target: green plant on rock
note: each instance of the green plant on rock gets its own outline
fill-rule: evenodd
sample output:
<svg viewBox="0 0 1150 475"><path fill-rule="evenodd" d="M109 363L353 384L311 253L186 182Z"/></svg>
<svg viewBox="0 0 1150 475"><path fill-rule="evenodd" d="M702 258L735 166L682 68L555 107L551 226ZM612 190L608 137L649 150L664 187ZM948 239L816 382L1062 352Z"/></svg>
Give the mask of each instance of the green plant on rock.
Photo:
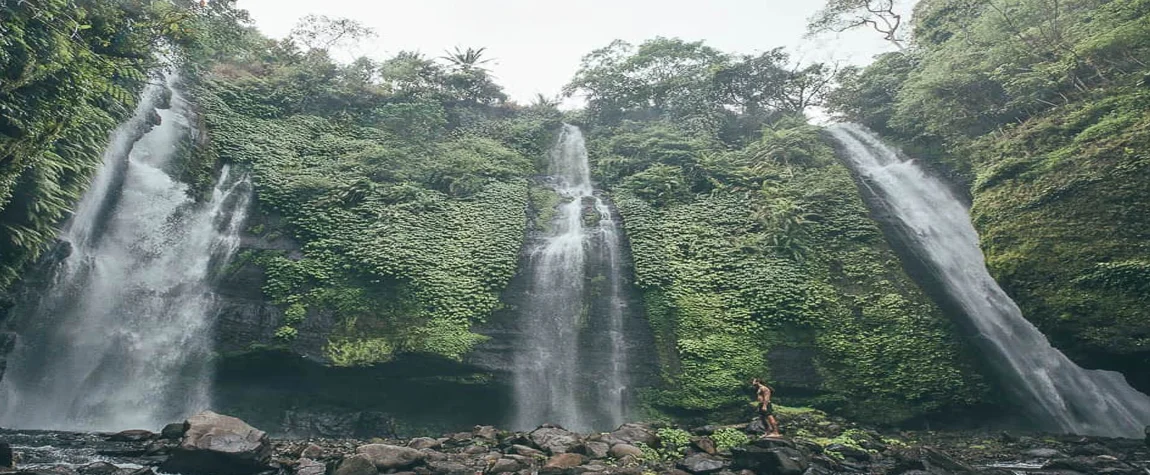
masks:
<svg viewBox="0 0 1150 475"><path fill-rule="evenodd" d="M741 446L750 442L750 438L742 431L735 428L727 427L716 430L710 437L715 444L716 449L720 451L725 451L735 447Z"/></svg>

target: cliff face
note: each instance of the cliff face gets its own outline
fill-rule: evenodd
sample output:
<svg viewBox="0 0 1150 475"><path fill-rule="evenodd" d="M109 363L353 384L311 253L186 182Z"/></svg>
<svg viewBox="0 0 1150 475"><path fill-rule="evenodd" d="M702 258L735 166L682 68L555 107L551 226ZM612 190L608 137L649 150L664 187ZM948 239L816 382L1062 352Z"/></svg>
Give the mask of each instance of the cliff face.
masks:
<svg viewBox="0 0 1150 475"><path fill-rule="evenodd" d="M1150 172L1150 114L1150 91L1136 88L1114 92L1098 101L1069 104L998 137L981 140L973 158L977 168L972 214L992 273L1033 322L1060 348L1083 366L1121 371L1139 390L1150 391L1150 375L1144 369L1150 365L1150 226L1150 183L1145 178Z"/></svg>

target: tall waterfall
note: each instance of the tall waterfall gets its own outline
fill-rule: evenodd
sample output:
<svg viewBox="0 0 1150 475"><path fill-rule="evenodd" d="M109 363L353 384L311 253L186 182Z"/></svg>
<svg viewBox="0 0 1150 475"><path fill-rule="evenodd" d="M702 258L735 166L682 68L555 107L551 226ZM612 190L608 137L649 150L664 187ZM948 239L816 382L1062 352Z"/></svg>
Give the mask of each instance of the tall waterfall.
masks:
<svg viewBox="0 0 1150 475"><path fill-rule="evenodd" d="M149 85L133 117L114 132L101 168L60 238L71 246L71 253L58 265L52 281L39 291L38 300L23 303L13 310L22 334L0 388L0 426L19 428L105 430L158 427L210 406L211 319L215 303L210 287L213 271L236 250L250 195L247 178L225 167L209 200L198 203L188 196L188 187L174 179L171 171L195 133L192 110L167 78L165 85ZM148 130L158 112L160 123Z"/></svg>
<svg viewBox="0 0 1150 475"><path fill-rule="evenodd" d="M623 422L626 415L626 393L629 383L625 326L627 307L625 296L620 229L615 215L603 199L595 195L591 184L587 152L581 131L573 125L564 125L557 144L550 152L550 186L562 199L548 234L531 251L528 266L530 277L528 299L523 308L524 341L520 342L515 364L516 429L530 429L542 423L557 423L569 429L585 431L614 428Z"/></svg>
<svg viewBox="0 0 1150 475"><path fill-rule="evenodd" d="M1023 317L1019 309L991 277L985 265L978 238L965 206L948 191L943 184L928 175L912 161L901 159L897 151L887 146L874 134L860 126L844 124L831 127L829 132L844 146L847 162L888 212L896 218L904 238L937 276L945 291L959 306L978 336L976 342L1020 399L1033 413L1037 422L1052 430L1088 435L1142 437L1144 427L1150 424L1150 398L1130 387L1122 375L1113 372L1082 369L1053 347L1037 329Z"/></svg>

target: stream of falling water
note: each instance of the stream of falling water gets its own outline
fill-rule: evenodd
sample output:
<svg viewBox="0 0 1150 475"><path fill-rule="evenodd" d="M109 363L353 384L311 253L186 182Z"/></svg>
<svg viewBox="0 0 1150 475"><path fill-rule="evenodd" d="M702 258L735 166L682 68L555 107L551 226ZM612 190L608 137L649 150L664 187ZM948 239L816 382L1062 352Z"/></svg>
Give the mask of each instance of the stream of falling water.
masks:
<svg viewBox="0 0 1150 475"><path fill-rule="evenodd" d="M37 300L21 304L12 312L21 324L19 341L0 387L0 425L17 428L83 430L155 429L210 406L212 320L216 303L211 288L213 273L235 252L251 194L247 177L225 166L209 199L199 203L189 197L187 186L172 177L175 162L196 132L193 112L168 77L164 83L148 86L133 117L114 132L102 166L61 237L72 249ZM160 116L160 123L140 136L155 114Z"/></svg>
<svg viewBox="0 0 1150 475"><path fill-rule="evenodd" d="M979 334L976 343L1026 407L1032 411L1038 424L1061 432L1105 436L1143 437L1143 428L1150 424L1150 398L1130 387L1120 373L1082 369L1052 346L1040 331L1023 317L1020 310L988 273L979 244L979 239L966 208L942 183L927 174L911 160L903 160L896 151L871 132L857 125L841 124L830 128L830 133L844 146L847 163L902 225L906 239L937 275L946 292L957 302L966 317Z"/></svg>
<svg viewBox="0 0 1150 475"><path fill-rule="evenodd" d="M571 430L589 431L614 428L623 422L626 415L625 393L628 387L627 341L624 326L626 299L624 294L621 231L614 213L603 199L595 194L591 183L587 152L581 131L573 125L564 125L558 143L549 153L551 187L562 200L548 234L532 249L528 266L530 274L529 295L522 316L526 337L519 347L515 363L516 429L530 429L542 423L555 423Z"/></svg>

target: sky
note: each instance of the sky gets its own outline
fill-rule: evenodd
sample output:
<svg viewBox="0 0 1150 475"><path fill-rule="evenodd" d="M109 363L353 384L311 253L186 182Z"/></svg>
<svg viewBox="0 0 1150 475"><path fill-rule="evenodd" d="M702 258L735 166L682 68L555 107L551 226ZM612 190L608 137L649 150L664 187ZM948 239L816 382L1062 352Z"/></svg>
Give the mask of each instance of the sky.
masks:
<svg viewBox="0 0 1150 475"><path fill-rule="evenodd" d="M894 49L872 30L825 35L811 40L804 39L806 21L824 3L820 0L582 0L565 3L531 0L239 0L236 5L249 11L259 31L274 38L286 37L299 18L309 14L352 18L375 29L378 37L357 47L352 53L382 60L401 50L416 50L435 57L454 47L487 47L486 56L494 60L486 65L513 100L527 104L538 93L554 98L578 69L582 56L619 38L635 45L656 36L677 37L690 41L703 40L709 45L730 53L756 53L784 45L794 57L807 61L841 61L848 64L867 64L874 55Z"/></svg>

